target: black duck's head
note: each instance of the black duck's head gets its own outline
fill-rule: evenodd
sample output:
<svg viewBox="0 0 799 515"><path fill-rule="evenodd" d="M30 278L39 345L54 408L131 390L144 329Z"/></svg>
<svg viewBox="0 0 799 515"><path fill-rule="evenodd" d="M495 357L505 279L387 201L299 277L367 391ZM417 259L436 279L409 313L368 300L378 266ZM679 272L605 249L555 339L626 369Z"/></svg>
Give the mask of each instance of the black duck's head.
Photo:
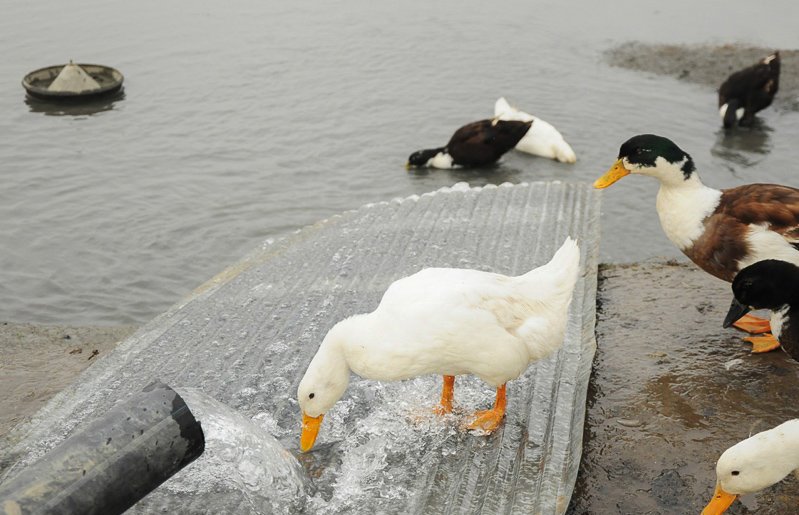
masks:
<svg viewBox="0 0 799 515"><path fill-rule="evenodd" d="M764 309L777 310L784 306L796 303L797 289L799 282L799 267L791 263L777 260L764 260L746 267L737 274L732 283L734 299L724 323L726 328L752 309Z"/></svg>
<svg viewBox="0 0 799 515"><path fill-rule="evenodd" d="M677 183L687 181L695 171L694 163L690 156L669 139L660 136L649 134L643 134L631 138L621 145L617 160L613 167L600 178L595 181L594 186L599 189L608 187L623 177L632 173L652 176L658 179L663 183Z"/></svg>
<svg viewBox="0 0 799 515"><path fill-rule="evenodd" d="M427 166L429 161L439 153L444 151L444 148L437 148L435 149L426 149L413 152L409 157L405 168L423 167Z"/></svg>

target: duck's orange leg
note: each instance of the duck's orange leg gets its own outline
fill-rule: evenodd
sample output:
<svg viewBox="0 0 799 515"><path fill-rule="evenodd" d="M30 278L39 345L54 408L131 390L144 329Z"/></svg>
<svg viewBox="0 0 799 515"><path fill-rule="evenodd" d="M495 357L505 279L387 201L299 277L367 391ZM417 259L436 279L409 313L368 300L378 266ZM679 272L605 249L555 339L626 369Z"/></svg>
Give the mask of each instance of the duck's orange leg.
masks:
<svg viewBox="0 0 799 515"><path fill-rule="evenodd" d="M771 334L765 334L761 336L752 336L743 338L743 340L752 344L752 353L763 353L772 351L780 348L780 342Z"/></svg>
<svg viewBox="0 0 799 515"><path fill-rule="evenodd" d="M489 410L479 411L474 414L476 418L466 427L469 429L479 429L489 433L493 432L500 424L505 415L506 405L506 385L502 384L497 390L495 403L493 408Z"/></svg>
<svg viewBox="0 0 799 515"><path fill-rule="evenodd" d="M450 375L443 375L443 385L440 406L435 408L434 412L441 415L452 413L454 393L454 385L455 377Z"/></svg>
<svg viewBox="0 0 799 515"><path fill-rule="evenodd" d="M769 319L757 317L749 314L746 314L731 325L750 334L758 334L767 333L771 331Z"/></svg>

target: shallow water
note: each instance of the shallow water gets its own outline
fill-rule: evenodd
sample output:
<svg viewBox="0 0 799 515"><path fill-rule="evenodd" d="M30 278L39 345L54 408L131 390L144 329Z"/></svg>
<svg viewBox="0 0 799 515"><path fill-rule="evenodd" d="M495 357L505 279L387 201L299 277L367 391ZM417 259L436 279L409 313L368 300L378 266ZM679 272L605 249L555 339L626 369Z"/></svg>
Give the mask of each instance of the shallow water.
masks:
<svg viewBox="0 0 799 515"><path fill-rule="evenodd" d="M592 180L613 163L621 141L644 130L670 136L693 155L706 183L721 186L757 181L794 183L799 114L775 109L764 112L760 129L728 139L721 136L713 88L606 65L601 52L629 40L669 43L741 43L781 48L799 48L795 26L799 5L792 1L707 3L618 1L611 10L598 2L510 2L506 5L411 2L379 4L364 1L293 4L247 0L240 2L128 2L91 0L65 8L53 2L15 2L5 7L0 26L5 51L0 66L0 154L3 182L0 192L0 320L80 324L144 323L263 241L361 204L429 191L464 179L474 184L544 180ZM494 100L500 95L557 126L578 153L578 163L572 166L520 154L510 154L495 168L473 171L407 173L402 166L411 150L443 144L460 124L491 115ZM56 114L26 102L20 80L29 70L71 59L116 66L126 77L124 98L98 107L98 112ZM630 261L654 255L677 255L656 222L653 181L633 177L604 194L603 261Z"/></svg>

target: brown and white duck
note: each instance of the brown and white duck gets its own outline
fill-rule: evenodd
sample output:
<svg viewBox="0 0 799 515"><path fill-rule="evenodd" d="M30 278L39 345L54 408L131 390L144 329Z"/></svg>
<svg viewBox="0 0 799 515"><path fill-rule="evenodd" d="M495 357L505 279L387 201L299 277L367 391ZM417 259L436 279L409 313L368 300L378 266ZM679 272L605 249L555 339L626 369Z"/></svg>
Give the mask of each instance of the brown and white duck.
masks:
<svg viewBox="0 0 799 515"><path fill-rule="evenodd" d="M661 182L656 207L662 227L668 238L687 256L703 270L725 281L732 281L739 270L753 263L767 259L777 259L799 265L799 189L771 184L751 184L723 190L718 190L704 185L695 169L692 158L669 139L651 134L634 136L621 146L617 160L610 170L594 182L595 188L606 188L625 176L631 174L652 176ZM770 331L768 321L746 315L734 325L754 335ZM767 342L763 339L754 343L753 352L763 352L777 348L780 344L772 337Z"/></svg>

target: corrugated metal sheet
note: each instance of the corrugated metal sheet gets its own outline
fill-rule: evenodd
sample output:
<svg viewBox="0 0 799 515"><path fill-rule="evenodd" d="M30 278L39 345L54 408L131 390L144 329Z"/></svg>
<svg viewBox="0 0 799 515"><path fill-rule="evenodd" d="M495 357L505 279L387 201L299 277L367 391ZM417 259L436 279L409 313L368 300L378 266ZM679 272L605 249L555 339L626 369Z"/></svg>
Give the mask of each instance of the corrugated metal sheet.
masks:
<svg viewBox="0 0 799 515"><path fill-rule="evenodd" d="M3 460L18 460L8 474L30 462L67 436L76 426L157 378L175 387L195 387L247 416L298 456L315 488L304 507L306 512L395 513L563 513L567 507L579 466L586 392L594 350L595 299L599 240L599 194L587 184L554 182L470 189L461 185L432 194L368 206L328 219L260 249L218 276L168 312L152 321L84 374L36 416L18 446L2 453ZM568 234L578 238L582 251L582 272L572 303L566 341L556 356L530 367L522 377L508 384L508 414L504 425L488 438L459 431L460 416L440 418L427 414L440 395L441 378L432 377L382 384L354 377L346 395L326 417L315 452L302 456L297 452L300 420L295 396L297 384L326 331L341 318L374 309L387 286L395 280L428 266L450 266L519 274L547 261ZM181 495L180 489L163 486L158 496L143 500L134 510L194 512L256 510L246 499L212 495ZM494 391L475 378L457 378L456 401L464 413L490 406ZM202 458L180 473L190 478L202 464Z"/></svg>

